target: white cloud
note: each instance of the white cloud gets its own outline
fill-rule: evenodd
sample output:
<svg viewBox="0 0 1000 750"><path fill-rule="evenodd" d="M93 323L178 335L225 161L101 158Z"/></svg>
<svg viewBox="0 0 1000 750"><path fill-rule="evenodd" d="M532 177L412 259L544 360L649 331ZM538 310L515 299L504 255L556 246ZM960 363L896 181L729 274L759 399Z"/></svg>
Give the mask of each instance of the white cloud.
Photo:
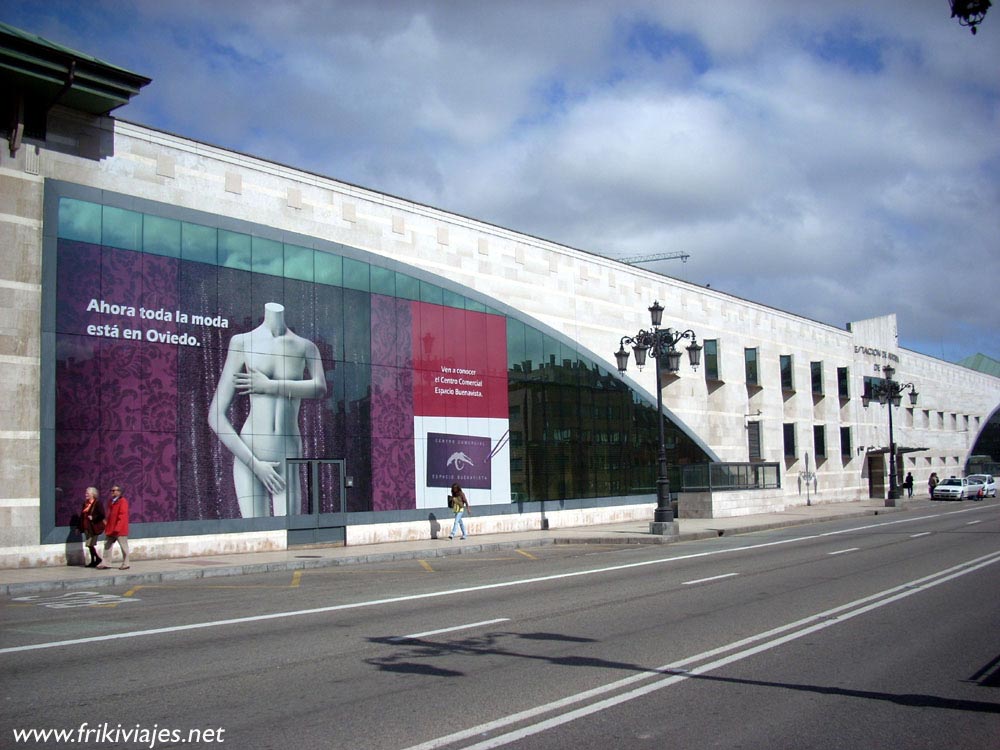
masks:
<svg viewBox="0 0 1000 750"><path fill-rule="evenodd" d="M354 0L91 2L11 0L0 13L1 19L154 78L154 83L121 116L598 252L622 254L684 250L692 259L656 266L664 272L836 325L896 310L903 343L955 359L979 349L1000 359L1000 307L962 302L969 273L988 280L1000 277L1000 71L1000 10L991 11L976 38L950 18L947 3L851 0L822 4L789 0L662 3L644 0L476 3L418 0L383 3Z"/></svg>

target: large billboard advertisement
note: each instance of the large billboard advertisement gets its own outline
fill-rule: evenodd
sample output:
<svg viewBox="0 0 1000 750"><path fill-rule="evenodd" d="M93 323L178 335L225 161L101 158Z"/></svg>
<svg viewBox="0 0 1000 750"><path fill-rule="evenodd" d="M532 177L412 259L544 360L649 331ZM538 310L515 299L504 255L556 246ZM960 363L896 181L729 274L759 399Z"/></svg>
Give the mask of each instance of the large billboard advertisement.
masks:
<svg viewBox="0 0 1000 750"><path fill-rule="evenodd" d="M445 487L456 481L468 489L473 504L510 502L505 317L298 278L232 260L220 242L217 262L205 262L60 238L57 244L55 408L55 525L68 525L87 487L121 484L131 501L133 520L140 523L252 518L298 514L308 508L306 475L289 470L288 460L342 459L351 480L342 511L412 510L445 506Z"/></svg>
<svg viewBox="0 0 1000 750"><path fill-rule="evenodd" d="M415 464L426 469L417 476L417 496L423 498L420 507L435 507L443 504L453 483L463 486L472 503L491 497L510 499L510 464L507 438L509 429L506 334L505 321L503 317L420 303L414 308L418 314L412 325L415 368L414 434L417 452Z"/></svg>

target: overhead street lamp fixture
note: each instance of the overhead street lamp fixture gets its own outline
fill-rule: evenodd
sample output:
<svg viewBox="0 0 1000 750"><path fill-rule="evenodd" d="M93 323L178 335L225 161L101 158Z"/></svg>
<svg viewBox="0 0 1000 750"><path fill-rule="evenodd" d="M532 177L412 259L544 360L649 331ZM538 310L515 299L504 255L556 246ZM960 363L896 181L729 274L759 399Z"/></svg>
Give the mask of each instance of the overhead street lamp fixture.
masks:
<svg viewBox="0 0 1000 750"><path fill-rule="evenodd" d="M880 404L888 406L890 472L890 485L888 497L886 503L887 507L894 507L898 494L896 470L896 450L893 431L893 407L899 407L901 403L902 392L909 390L910 405L917 405L918 394L913 383L900 384L892 379L896 369L889 365L885 365L882 369L885 377L883 381L872 385L869 393L862 397L863 406L867 408L872 399L878 400Z"/></svg>
<svg viewBox="0 0 1000 750"><path fill-rule="evenodd" d="M951 17L959 19L960 25L969 27L974 36L977 31L977 25L983 21L987 11L992 5L991 0L950 0L952 12Z"/></svg>
<svg viewBox="0 0 1000 750"><path fill-rule="evenodd" d="M649 308L652 330L643 329L634 335L622 337L619 350L615 355L619 372L624 375L628 367L629 353L624 346L631 345L636 365L641 371L649 355L656 361L656 384L658 431L659 441L658 454L657 505L650 529L652 533L664 534L672 532L674 517L671 504L665 445L664 423L662 409L662 372L666 371L672 374L680 370L681 353L676 347L683 339L690 339L691 343L686 348L692 369L696 370L700 364L702 347L697 342L695 333L690 329L680 332L670 328L660 328L664 309L656 300Z"/></svg>

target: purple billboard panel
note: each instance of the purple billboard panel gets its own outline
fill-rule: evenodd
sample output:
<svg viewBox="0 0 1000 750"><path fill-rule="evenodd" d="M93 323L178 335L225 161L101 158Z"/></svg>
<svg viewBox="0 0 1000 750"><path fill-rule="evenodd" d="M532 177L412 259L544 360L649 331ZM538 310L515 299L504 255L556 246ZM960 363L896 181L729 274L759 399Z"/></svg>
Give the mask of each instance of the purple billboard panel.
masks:
<svg viewBox="0 0 1000 750"><path fill-rule="evenodd" d="M491 442L489 437L428 432L427 437L427 487L450 487L454 482L467 489L491 489Z"/></svg>

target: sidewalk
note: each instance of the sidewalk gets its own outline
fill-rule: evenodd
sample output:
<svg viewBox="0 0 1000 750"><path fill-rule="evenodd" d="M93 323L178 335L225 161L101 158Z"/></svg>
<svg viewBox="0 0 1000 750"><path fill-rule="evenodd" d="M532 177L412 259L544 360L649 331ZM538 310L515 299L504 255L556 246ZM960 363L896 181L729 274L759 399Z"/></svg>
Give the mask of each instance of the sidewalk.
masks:
<svg viewBox="0 0 1000 750"><path fill-rule="evenodd" d="M115 569L102 571L80 566L72 566L0 570L0 595L15 596L44 592L79 590L281 571L289 571L363 563L421 559L472 552L520 549L553 544L665 544L861 516L872 516L912 509L937 507L928 500L906 500L904 508L887 508L881 500L801 506L783 512L719 519L678 519L679 535L667 537L649 534L649 521L605 525L482 535L464 540L433 539L344 547L297 548L281 551L151 560L133 559L128 572Z"/></svg>

